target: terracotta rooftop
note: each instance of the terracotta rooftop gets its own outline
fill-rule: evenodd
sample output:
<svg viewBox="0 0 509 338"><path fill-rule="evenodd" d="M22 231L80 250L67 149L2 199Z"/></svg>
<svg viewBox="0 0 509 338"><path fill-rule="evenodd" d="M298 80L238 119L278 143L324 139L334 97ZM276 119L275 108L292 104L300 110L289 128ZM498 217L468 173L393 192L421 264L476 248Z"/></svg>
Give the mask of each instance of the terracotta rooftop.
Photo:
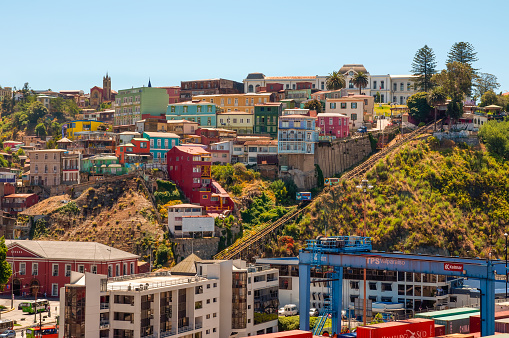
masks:
<svg viewBox="0 0 509 338"><path fill-rule="evenodd" d="M314 79L317 77L315 76L274 76L270 77L265 77L265 80L270 80L287 79Z"/></svg>
<svg viewBox="0 0 509 338"><path fill-rule="evenodd" d="M189 154L195 155L210 154L209 152L198 146L193 146L187 145L185 146L175 146L176 149Z"/></svg>

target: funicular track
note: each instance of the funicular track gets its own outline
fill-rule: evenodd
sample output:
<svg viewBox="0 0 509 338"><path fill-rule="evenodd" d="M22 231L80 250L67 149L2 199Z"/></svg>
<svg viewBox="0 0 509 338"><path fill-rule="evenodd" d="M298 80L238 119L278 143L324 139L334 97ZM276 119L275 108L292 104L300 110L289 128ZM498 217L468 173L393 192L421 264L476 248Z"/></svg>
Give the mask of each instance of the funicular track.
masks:
<svg viewBox="0 0 509 338"><path fill-rule="evenodd" d="M225 260L242 258L243 259L249 260L263 251L264 245L270 240L276 237L286 224L296 219L310 208L312 202L303 207L292 211L272 223L267 223L263 224L260 230L238 240L230 246L214 256L214 259L218 259ZM417 137L425 133L433 126L433 122L404 135L398 140L389 146L376 153L363 162L344 174L341 178L343 180L350 180L356 178L361 178L368 171L380 160L388 156L395 150ZM327 188L322 193L316 196L314 200L323 194L328 192ZM439 120L437 124L442 122Z"/></svg>

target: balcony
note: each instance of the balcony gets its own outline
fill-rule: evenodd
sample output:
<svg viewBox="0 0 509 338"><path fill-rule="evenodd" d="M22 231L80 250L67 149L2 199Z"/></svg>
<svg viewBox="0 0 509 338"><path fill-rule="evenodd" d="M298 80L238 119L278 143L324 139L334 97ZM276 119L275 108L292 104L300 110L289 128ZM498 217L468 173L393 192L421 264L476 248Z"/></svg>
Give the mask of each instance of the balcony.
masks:
<svg viewBox="0 0 509 338"><path fill-rule="evenodd" d="M100 329L105 329L109 328L110 324L109 320L101 320L100 323Z"/></svg>
<svg viewBox="0 0 509 338"><path fill-rule="evenodd" d="M176 335L177 331L176 328L172 328L171 330L163 332L160 333L160 337L162 338L171 336Z"/></svg>
<svg viewBox="0 0 509 338"><path fill-rule="evenodd" d="M179 334L184 332L188 332L194 330L194 329L193 325L190 325L186 326L180 327L179 326L178 331Z"/></svg>
<svg viewBox="0 0 509 338"><path fill-rule="evenodd" d="M101 310L108 309L110 308L110 304L108 303L100 303L100 308Z"/></svg>

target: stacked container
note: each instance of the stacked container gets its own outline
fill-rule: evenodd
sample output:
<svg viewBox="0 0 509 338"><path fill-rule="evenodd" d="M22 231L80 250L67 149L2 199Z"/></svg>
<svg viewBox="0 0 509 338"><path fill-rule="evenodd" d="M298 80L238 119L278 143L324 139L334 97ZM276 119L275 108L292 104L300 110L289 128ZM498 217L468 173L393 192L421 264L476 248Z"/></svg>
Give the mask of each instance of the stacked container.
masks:
<svg viewBox="0 0 509 338"><path fill-rule="evenodd" d="M480 326L480 315L474 315L470 317L470 331L471 333L480 332L481 327ZM495 312L495 320L509 318L509 311L498 311L500 312ZM500 332L509 333L506 331L498 331L496 328L495 332Z"/></svg>
<svg viewBox="0 0 509 338"><path fill-rule="evenodd" d="M390 338L409 337L429 338L435 336L435 328L433 320L419 318L409 319L409 320L390 322L365 326L357 328L357 338Z"/></svg>
<svg viewBox="0 0 509 338"><path fill-rule="evenodd" d="M463 334L470 333L470 315L479 315L479 311L472 313L465 313L451 316L441 317L434 318L435 324L441 325L445 325L445 335L456 333L461 333Z"/></svg>

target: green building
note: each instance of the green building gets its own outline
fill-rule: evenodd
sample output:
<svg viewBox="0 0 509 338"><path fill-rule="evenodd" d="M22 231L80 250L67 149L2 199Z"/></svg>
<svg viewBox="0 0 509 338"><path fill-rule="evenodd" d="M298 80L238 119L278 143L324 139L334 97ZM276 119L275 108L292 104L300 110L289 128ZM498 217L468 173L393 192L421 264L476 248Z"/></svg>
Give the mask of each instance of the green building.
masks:
<svg viewBox="0 0 509 338"><path fill-rule="evenodd" d="M254 110L254 134L269 134L273 138L277 138L278 126L278 119L282 112L282 108L283 104L279 102L272 102L274 103L256 104Z"/></svg>
<svg viewBox="0 0 509 338"><path fill-rule="evenodd" d="M81 172L92 175L120 175L127 174L127 169L120 164L119 160L116 156L112 155L98 155L86 158L83 158L81 164Z"/></svg>
<svg viewBox="0 0 509 338"><path fill-rule="evenodd" d="M135 124L135 122L144 119L148 115L165 119L165 116L169 102L169 96L166 88L144 87L139 88L135 88L119 90L119 91L115 98L116 106L114 116L114 125L126 125Z"/></svg>

